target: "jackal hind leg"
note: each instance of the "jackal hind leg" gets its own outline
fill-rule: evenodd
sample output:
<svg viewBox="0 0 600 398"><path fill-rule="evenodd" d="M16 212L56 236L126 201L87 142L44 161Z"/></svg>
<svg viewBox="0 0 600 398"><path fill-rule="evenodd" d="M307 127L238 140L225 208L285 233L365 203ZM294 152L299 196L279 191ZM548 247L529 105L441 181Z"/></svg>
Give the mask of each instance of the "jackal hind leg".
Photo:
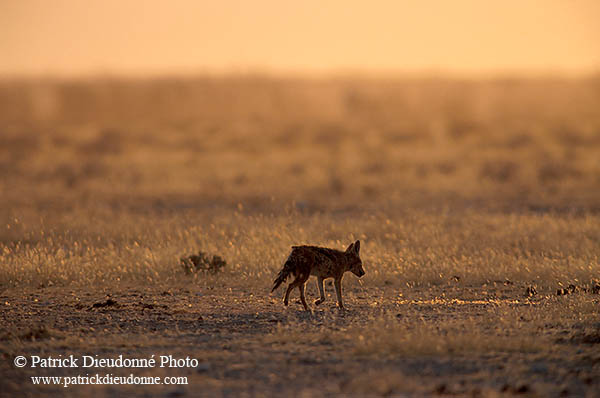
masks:
<svg viewBox="0 0 600 398"><path fill-rule="evenodd" d="M288 285L284 299L284 304L286 307L289 303L289 296L292 290L297 287L303 286L307 278L303 275L302 274L298 274L293 282L292 282ZM301 295L303 295L302 291L301 290Z"/></svg>
<svg viewBox="0 0 600 398"><path fill-rule="evenodd" d="M284 298L284 305L287 306L288 306L289 302L289 296L294 286L294 282L293 282L289 284L286 290L286 292Z"/></svg>
<svg viewBox="0 0 600 398"><path fill-rule="evenodd" d="M317 285L319 290L320 296L314 303L316 305L318 305L324 302L325 300L324 288L323 283L323 278L319 276L317 278Z"/></svg>

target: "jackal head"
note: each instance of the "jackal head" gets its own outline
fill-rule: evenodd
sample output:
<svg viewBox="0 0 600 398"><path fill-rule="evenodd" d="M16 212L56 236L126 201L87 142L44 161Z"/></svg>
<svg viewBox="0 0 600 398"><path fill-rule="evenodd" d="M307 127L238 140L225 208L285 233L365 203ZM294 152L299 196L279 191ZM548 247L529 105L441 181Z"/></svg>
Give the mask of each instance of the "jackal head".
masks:
<svg viewBox="0 0 600 398"><path fill-rule="evenodd" d="M365 273L362 264L359 253L360 249L360 241L358 240L354 243L350 244L346 250L346 254L350 256L349 270L358 277L362 277Z"/></svg>

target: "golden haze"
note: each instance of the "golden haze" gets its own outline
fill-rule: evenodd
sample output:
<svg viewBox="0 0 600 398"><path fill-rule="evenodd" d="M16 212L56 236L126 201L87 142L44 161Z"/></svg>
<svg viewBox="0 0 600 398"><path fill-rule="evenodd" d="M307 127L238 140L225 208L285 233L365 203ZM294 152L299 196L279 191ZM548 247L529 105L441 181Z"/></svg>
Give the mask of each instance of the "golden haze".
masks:
<svg viewBox="0 0 600 398"><path fill-rule="evenodd" d="M373 3L333 0L325 3L312 0L301 2L283 2L272 0L249 2L228 0L219 2L182 0L173 2L149 1L114 1L94 2L26 0L0 3L1 46L0 75L41 74L143 74L217 72L331 73L341 71L384 72L450 72L464 74L486 74L502 72L540 72L589 73L597 70L600 64L600 25L596 22L600 11L600 3L593 0L567 1L497 1L483 2L472 0L446 1L382 1Z"/></svg>

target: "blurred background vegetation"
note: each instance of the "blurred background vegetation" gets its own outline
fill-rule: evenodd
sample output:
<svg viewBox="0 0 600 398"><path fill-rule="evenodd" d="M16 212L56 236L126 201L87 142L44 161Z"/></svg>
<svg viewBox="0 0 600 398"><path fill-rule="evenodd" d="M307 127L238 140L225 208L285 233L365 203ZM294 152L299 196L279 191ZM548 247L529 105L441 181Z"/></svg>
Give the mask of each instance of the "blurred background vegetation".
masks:
<svg viewBox="0 0 600 398"><path fill-rule="evenodd" d="M79 201L103 195L110 197L133 196L138 203L171 195L193 198L189 205L217 200L258 206L266 200L283 204L295 201L309 208L334 205L391 203L400 207L405 200L434 200L439 195L476 201L501 202L512 210L522 207L550 206L597 211L600 175L600 79L528 79L452 80L437 79L355 80L290 80L257 77L188 79L64 81L11 81L0 83L0 162L4 199L15 202L75 198Z"/></svg>

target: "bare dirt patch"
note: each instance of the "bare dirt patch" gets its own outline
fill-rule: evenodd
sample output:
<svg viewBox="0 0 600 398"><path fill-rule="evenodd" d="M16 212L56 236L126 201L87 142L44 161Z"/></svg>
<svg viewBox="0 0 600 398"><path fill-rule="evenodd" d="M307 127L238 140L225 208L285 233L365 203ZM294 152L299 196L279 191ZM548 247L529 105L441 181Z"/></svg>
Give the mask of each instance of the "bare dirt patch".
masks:
<svg viewBox="0 0 600 398"><path fill-rule="evenodd" d="M427 286L415 288L364 288L356 286L346 290L348 309L340 312L334 305L333 289L328 289L328 302L307 314L295 300L285 309L280 299L238 285L207 288L202 286L105 288L101 289L12 289L2 293L1 367L4 383L3 393L24 396L75 396L88 395L111 396L117 392L116 386L34 386L30 376L71 376L98 372L116 375L161 376L186 376L188 384L176 386L130 386L124 389L131 396L163 395L168 396L270 396L284 394L313 396L406 394L412 396L525 394L540 396L588 396L600 388L600 355L598 350L597 295L576 294L559 298L551 292L543 292L533 297L523 297L523 287L491 282L485 286L465 286L453 282L454 286ZM83 356L146 358L153 354L197 358L198 366L191 368L15 368L11 361L16 356ZM316 288L307 291L314 296Z"/></svg>

